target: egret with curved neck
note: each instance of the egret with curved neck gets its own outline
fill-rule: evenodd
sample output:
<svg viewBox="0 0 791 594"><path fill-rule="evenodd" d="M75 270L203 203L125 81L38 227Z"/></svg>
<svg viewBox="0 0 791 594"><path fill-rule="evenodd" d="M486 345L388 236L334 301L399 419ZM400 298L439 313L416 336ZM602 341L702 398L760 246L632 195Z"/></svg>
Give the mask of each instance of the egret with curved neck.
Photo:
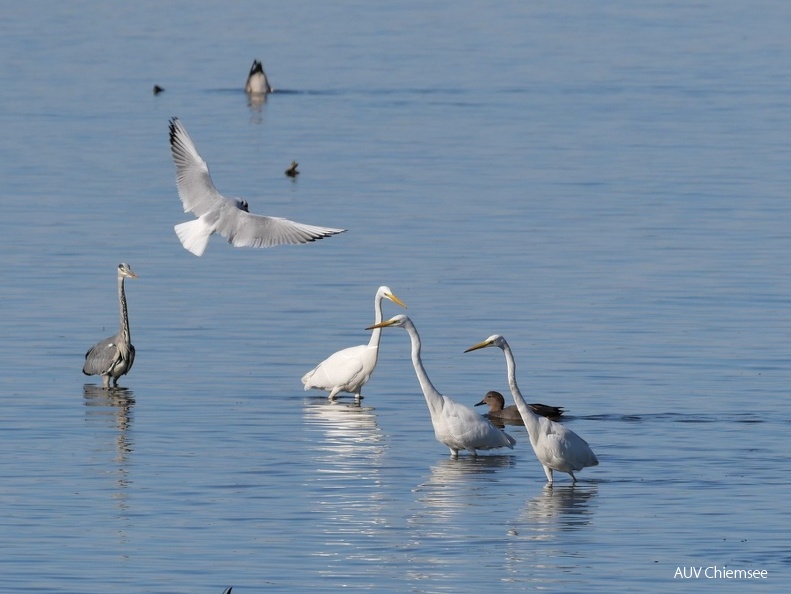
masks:
<svg viewBox="0 0 791 594"><path fill-rule="evenodd" d="M84 375L102 375L103 387L108 388L112 378L114 388L118 386L118 379L130 371L134 362L135 354L135 347L131 344L131 340L124 284L125 278L139 278L125 262L118 265L118 293L120 313L120 328L118 333L97 343L86 353L83 371Z"/></svg>
<svg viewBox="0 0 791 594"><path fill-rule="evenodd" d="M509 386L514 400L525 425L534 451L546 474L549 486L553 484L553 471L568 473L576 484L575 472L587 467L598 465L598 460L586 441L565 426L535 414L523 397L518 387L516 379L516 364L511 349L504 337L500 335L494 335L464 351L468 352L488 347L498 347L503 351L506 360Z"/></svg>
<svg viewBox="0 0 791 594"><path fill-rule="evenodd" d="M477 455L477 450L483 450L507 447L512 449L515 442L514 438L498 428L470 407L456 402L440 393L431 382L421 360L421 343L419 335L410 318L404 315L397 315L389 320L376 324L367 329L375 329L393 326L405 328L410 338L412 362L429 410L436 439L448 447L453 457L457 457L460 450L468 450L473 456Z"/></svg>
<svg viewBox="0 0 791 594"><path fill-rule="evenodd" d="M320 389L330 392L328 397L331 401L341 392L353 393L358 401L362 398L361 389L367 383L377 364L381 329L376 329L372 334L367 345L359 345L340 350L334 353L309 372L304 375L301 380L305 390L314 389ZM380 286L376 293L374 302L375 316L375 323L379 324L383 320L382 307L382 299L387 299L406 309L405 304L396 296L388 286Z"/></svg>

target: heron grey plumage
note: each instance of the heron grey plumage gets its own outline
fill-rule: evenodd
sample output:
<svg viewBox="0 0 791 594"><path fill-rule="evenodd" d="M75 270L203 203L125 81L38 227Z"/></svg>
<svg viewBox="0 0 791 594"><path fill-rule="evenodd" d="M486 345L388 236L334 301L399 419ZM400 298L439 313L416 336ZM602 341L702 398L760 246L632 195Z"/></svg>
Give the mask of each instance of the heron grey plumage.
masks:
<svg viewBox="0 0 791 594"><path fill-rule="evenodd" d="M114 387L118 385L118 378L130 371L134 362L135 354L135 348L131 343L131 338L128 319L127 305L123 281L127 278L139 278L127 263L121 263L118 267L118 293L120 312L120 329L118 333L97 343L86 353L83 371L84 375L102 375L103 387L108 388L112 377Z"/></svg>
<svg viewBox="0 0 791 594"><path fill-rule="evenodd" d="M198 219L179 224L174 227L183 247L199 257L205 250L210 236L216 232L227 239L234 247L269 247L285 244L298 244L311 242L344 232L346 230L303 224L283 218L250 214L246 200L235 198L227 198L218 192L211 179L208 168L180 121L175 117L170 120L170 144L175 165L178 191L185 212L192 212Z"/></svg>
<svg viewBox="0 0 791 594"><path fill-rule="evenodd" d="M246 82L245 89L246 93L251 94L266 94L272 92L272 88L269 84L261 62L255 59L252 65Z"/></svg>

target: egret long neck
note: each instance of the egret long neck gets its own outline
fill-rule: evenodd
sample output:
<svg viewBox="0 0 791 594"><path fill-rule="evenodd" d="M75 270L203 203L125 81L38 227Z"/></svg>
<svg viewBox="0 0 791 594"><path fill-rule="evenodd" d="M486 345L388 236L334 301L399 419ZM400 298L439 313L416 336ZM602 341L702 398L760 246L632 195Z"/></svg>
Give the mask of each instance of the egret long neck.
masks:
<svg viewBox="0 0 791 594"><path fill-rule="evenodd" d="M413 365L427 404L430 412L433 417L441 411L444 403L442 395L436 389L431 382L422 363L420 355L421 351L421 343L419 335L414 325L410 322L404 326L409 335L411 343L411 356Z"/></svg>
<svg viewBox="0 0 791 594"><path fill-rule="evenodd" d="M506 360L509 386L513 398L528 431L532 442L534 436L538 435L539 422L539 418L527 404L522 395L517 384L516 375L516 364L510 347L507 343L502 347Z"/></svg>
<svg viewBox="0 0 791 594"><path fill-rule="evenodd" d="M124 277L119 276L118 281L118 290L120 309L120 334L125 347L131 343L131 339L128 320L127 305L124 287Z"/></svg>
<svg viewBox="0 0 791 594"><path fill-rule="evenodd" d="M382 296L377 293L375 300L375 324L381 323L383 319L382 306ZM378 348L379 345L382 328L375 328L372 332L368 344L369 348Z"/></svg>

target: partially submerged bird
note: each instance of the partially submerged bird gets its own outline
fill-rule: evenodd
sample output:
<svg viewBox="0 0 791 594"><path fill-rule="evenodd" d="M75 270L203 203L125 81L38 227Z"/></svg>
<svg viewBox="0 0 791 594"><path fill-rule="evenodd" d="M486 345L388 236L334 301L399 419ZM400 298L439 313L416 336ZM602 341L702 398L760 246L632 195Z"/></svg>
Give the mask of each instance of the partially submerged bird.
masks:
<svg viewBox="0 0 791 594"><path fill-rule="evenodd" d="M118 265L118 292L120 311L120 329L118 333L97 343L86 352L83 370L84 375L101 375L104 388L108 388L111 378L115 388L118 384L118 378L126 374L131 370L135 356L135 347L132 345L128 320L127 305L124 288L124 279L129 278L139 278L125 262Z"/></svg>
<svg viewBox="0 0 791 594"><path fill-rule="evenodd" d="M301 173L297 169L299 164L295 161L293 159L289 167L285 170L285 174L290 177L295 177Z"/></svg>
<svg viewBox="0 0 791 594"><path fill-rule="evenodd" d="M346 230L304 224L281 218L253 214L248 212L248 203L243 199L227 198L219 193L212 182L207 164L201 157L180 121L175 117L170 120L170 145L175 166L178 191L185 212L191 212L197 216L196 220L178 224L174 228L183 246L198 257L204 253L211 235L216 232L227 239L234 247L270 247L283 244L298 244L310 242L343 232Z"/></svg>
<svg viewBox="0 0 791 594"><path fill-rule="evenodd" d="M480 402L474 405L477 406L488 405L490 408L487 415L491 418L522 421L521 415L516 405L505 406L505 400L502 394L496 391L489 391ZM535 414L555 420L561 417L564 411L563 407L559 407L551 406L539 403L528 404Z"/></svg>
<svg viewBox="0 0 791 594"><path fill-rule="evenodd" d="M372 374L377 364L381 330L377 328L372 333L368 344L346 348L336 352L323 361L316 367L304 375L301 380L305 390L314 389L320 389L330 392L328 397L331 401L341 392L346 392L354 394L357 401L362 398L361 390ZM376 325L382 321L382 300L387 299L406 309L406 306L392 291L388 286L380 286L376 293L374 303Z"/></svg>
<svg viewBox="0 0 791 594"><path fill-rule="evenodd" d="M565 426L534 413L523 397L517 385L515 372L516 366L510 347L502 335L494 335L464 351L468 352L488 347L499 347L503 352L506 359L509 385L513 398L525 424L533 449L546 474L549 486L553 484L553 471L569 473L575 483L577 479L573 473L586 467L595 466L599 463L597 458L586 441Z"/></svg>
<svg viewBox="0 0 791 594"><path fill-rule="evenodd" d="M156 95L160 94L160 93L164 92L165 89L162 87L156 84L155 84L153 88L153 94Z"/></svg>
<svg viewBox="0 0 791 594"><path fill-rule="evenodd" d="M388 320L374 325L368 329L381 328L395 326L404 328L410 336L412 362L429 410L436 438L450 449L452 457L457 457L460 450L468 450L474 457L479 449L484 450L504 447L513 448L515 439L497 427L470 407L456 402L438 392L428 377L420 356L421 348L420 337L410 318L405 315L398 315Z"/></svg>
<svg viewBox="0 0 791 594"><path fill-rule="evenodd" d="M255 59L251 67L245 86L246 93L255 95L268 94L273 90L269 84L261 62Z"/></svg>

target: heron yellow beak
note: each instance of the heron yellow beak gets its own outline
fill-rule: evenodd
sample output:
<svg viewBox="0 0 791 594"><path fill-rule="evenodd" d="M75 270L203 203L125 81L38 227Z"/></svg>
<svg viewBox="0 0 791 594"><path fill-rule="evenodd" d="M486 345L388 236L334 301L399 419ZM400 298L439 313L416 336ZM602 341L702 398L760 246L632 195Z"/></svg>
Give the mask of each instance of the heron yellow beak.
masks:
<svg viewBox="0 0 791 594"><path fill-rule="evenodd" d="M385 296L392 301L402 307L406 309L407 309L407 307L405 303L394 294L393 293L389 293L385 295Z"/></svg>
<svg viewBox="0 0 791 594"><path fill-rule="evenodd" d="M491 342L487 340L486 340L468 348L463 352L465 353L491 346Z"/></svg>

